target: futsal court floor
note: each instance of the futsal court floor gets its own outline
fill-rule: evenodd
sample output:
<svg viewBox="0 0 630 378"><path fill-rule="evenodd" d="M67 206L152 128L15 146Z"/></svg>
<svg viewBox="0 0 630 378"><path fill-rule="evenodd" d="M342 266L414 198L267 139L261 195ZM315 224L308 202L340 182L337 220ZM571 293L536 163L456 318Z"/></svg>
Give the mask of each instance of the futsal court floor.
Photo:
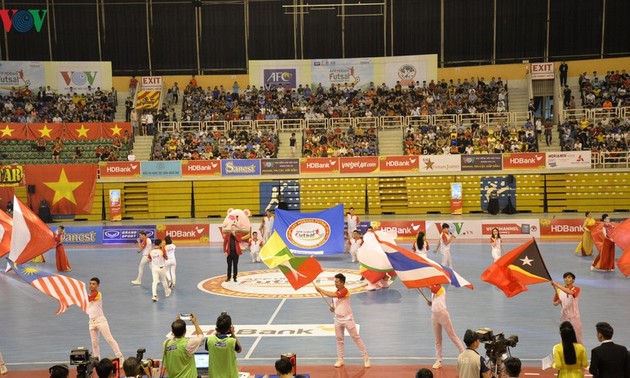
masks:
<svg viewBox="0 0 630 378"><path fill-rule="evenodd" d="M213 329L217 316L225 310L231 315L236 329L250 333L238 336L244 351L237 357L240 370L258 374L273 373L273 363L283 353L297 354L298 373L309 373L313 377L411 377L419 367L431 367L435 357L430 308L418 291L407 289L398 280L387 289L366 292L358 278L358 265L351 262L348 254L318 258L325 271L319 283L324 287L333 288L331 276L340 271L347 273L350 285L356 289L351 298L355 318L371 358L373 369L363 369L361 357L351 338L345 338L346 367L335 370L336 347L331 314L323 299L306 287L306 298L274 297L274 289L284 285L262 263L251 263L248 252L241 257L239 265L239 283L224 283L226 264L220 244L203 247L182 245L177 248L177 285L170 298L165 298L163 288L158 288L159 302L151 302L151 269L145 269L141 287L130 284L136 276L140 256L133 247L66 248L72 269L68 276L87 282L94 276L100 277L105 311L113 335L125 356L135 356L138 348L146 348L145 357L161 358L161 344L178 314L193 312L204 329ZM481 281L480 276L492 261L489 243L485 241L472 242L455 240L451 248L454 269L474 285L474 289L447 287L447 304L456 333L461 339L467 327L474 330L485 327L519 337L519 343L510 352L522 360L532 375L553 376L553 370L540 371L541 359L550 353L554 344L559 343L560 308L552 305L553 290L550 284L530 285L528 291L509 299L494 286ZM87 315L73 305L66 313L56 316L57 302L27 285L13 273L0 272L0 348L12 376L46 376L42 371L57 363L67 362L70 350L82 346L91 349ZM597 345L594 324L600 321L608 321L615 329L614 341L630 347L630 281L619 272L594 272L589 270L593 257L576 257L574 251L578 240L539 240L539 247L553 279L560 283L564 272L571 271L577 276L576 285L583 289L579 300L584 330L584 342L588 352ZM444 369L435 372L437 377L454 377L457 349L444 334ZM54 251L46 254L47 263L37 265L51 271L55 270ZM101 356L105 357L114 355L107 343L101 338ZM272 335L284 326L296 332L290 336ZM505 251L509 251L521 242L505 242ZM321 336L311 334L308 327L323 331ZM217 294L200 290L204 287L213 287ZM410 249L410 242L400 243ZM478 351L485 354L482 345Z"/></svg>

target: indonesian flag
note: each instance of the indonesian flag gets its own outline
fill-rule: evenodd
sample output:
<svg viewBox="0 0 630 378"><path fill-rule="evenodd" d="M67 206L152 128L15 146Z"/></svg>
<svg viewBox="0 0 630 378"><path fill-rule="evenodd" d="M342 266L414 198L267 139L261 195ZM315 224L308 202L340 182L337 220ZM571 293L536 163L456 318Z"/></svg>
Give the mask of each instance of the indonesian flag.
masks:
<svg viewBox="0 0 630 378"><path fill-rule="evenodd" d="M17 264L23 264L53 248L57 245L53 233L44 222L14 195L14 203L13 226L11 235L9 259Z"/></svg>
<svg viewBox="0 0 630 378"><path fill-rule="evenodd" d="M11 245L12 221L12 218L7 214L4 211L0 210L0 258L8 253L9 253Z"/></svg>

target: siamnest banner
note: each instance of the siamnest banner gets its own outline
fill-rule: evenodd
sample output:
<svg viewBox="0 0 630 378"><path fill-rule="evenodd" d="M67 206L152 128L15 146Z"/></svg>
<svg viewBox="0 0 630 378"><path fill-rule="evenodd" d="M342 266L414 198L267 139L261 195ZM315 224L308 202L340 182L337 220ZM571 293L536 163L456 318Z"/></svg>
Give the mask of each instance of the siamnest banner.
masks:
<svg viewBox="0 0 630 378"><path fill-rule="evenodd" d="M281 210L276 210L274 225L274 229L278 233L285 243L294 254L320 255L325 254L336 254L343 253L344 249L344 220L343 205L338 205L330 209L318 212L306 213L296 212Z"/></svg>
<svg viewBox="0 0 630 378"><path fill-rule="evenodd" d="M498 228L502 239L510 239L529 238L534 237L538 238L541 236L539 219L485 219L483 220L456 220L434 221L426 221L426 234L429 241L438 239L442 231L442 227L444 223L449 224L450 233L454 235L457 239L489 239L493 228Z"/></svg>

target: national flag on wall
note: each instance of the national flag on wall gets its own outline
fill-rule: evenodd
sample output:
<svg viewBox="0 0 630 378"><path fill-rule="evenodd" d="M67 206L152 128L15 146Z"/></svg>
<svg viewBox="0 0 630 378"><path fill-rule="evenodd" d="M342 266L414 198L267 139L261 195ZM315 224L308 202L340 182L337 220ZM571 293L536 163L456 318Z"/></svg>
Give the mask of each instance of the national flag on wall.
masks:
<svg viewBox="0 0 630 378"><path fill-rule="evenodd" d="M618 246L623 250L623 254L620 257L616 262L618 268L626 277L630 276L630 219L628 219L623 222L617 225L614 229L612 236L615 243Z"/></svg>
<svg viewBox="0 0 630 378"><path fill-rule="evenodd" d="M121 138L125 136L125 132L126 130L130 136L131 134L131 124L128 122L113 122L109 123L102 123L102 138L112 139L117 137Z"/></svg>
<svg viewBox="0 0 630 378"><path fill-rule="evenodd" d="M102 123L67 123L65 129L65 138L69 140L79 140L83 141L90 140L95 140L100 139L102 135L101 131Z"/></svg>
<svg viewBox="0 0 630 378"><path fill-rule="evenodd" d="M32 266L23 266L8 260L11 267L16 273L21 278L35 288L49 296L56 299L59 303L59 308L56 313L56 316L66 311L70 305L76 305L86 312L88 303L88 295L85 283L69 277L44 271Z"/></svg>
<svg viewBox="0 0 630 378"><path fill-rule="evenodd" d="M495 285L505 293L508 298L527 290L526 285L548 282L551 281L551 277L546 267L535 239L533 239L512 250L490 265L482 274L481 279Z"/></svg>
<svg viewBox="0 0 630 378"><path fill-rule="evenodd" d="M275 230L269 239L260 250L260 257L263 263L272 269L294 257L286 245L282 240L278 234Z"/></svg>
<svg viewBox="0 0 630 378"><path fill-rule="evenodd" d="M94 164L68 164L64 165L33 165L25 166L26 184L35 186L35 193L31 195L31 204L35 207L39 208L41 201L45 200L50 208L52 214L88 214L92 211L93 199L95 193L98 165Z"/></svg>
<svg viewBox="0 0 630 378"><path fill-rule="evenodd" d="M0 211L0 258L8 253L9 253L11 245L12 224L13 220L8 214L1 210Z"/></svg>
<svg viewBox="0 0 630 378"><path fill-rule="evenodd" d="M294 257L289 260L282 263L278 266L289 282L294 289L297 290L306 285L314 281L323 270L320 264L313 256L309 257Z"/></svg>
<svg viewBox="0 0 630 378"><path fill-rule="evenodd" d="M51 229L35 214L14 195L14 211L12 221L12 227L9 259L17 264L21 264L29 261L35 257L39 256L56 246L55 238Z"/></svg>
<svg viewBox="0 0 630 378"><path fill-rule="evenodd" d="M0 140L24 140L28 139L28 130L26 124L18 123L5 123L0 125Z"/></svg>
<svg viewBox="0 0 630 378"><path fill-rule="evenodd" d="M64 133L64 123L33 123L31 124L27 124L28 132L28 139L36 140L42 138L48 141L53 140L57 138L62 138Z"/></svg>

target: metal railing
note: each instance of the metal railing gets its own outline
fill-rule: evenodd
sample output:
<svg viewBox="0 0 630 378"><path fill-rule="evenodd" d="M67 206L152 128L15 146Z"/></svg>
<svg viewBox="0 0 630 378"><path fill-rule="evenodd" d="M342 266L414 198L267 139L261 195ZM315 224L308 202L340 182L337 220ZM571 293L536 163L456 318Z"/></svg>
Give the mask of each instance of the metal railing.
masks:
<svg viewBox="0 0 630 378"><path fill-rule="evenodd" d="M561 121L562 122L572 119L579 121L580 119L585 118L595 124L605 118L622 118L622 119L630 117L630 107L613 107L613 108L571 109L562 110Z"/></svg>
<svg viewBox="0 0 630 378"><path fill-rule="evenodd" d="M593 152L591 156L591 167L595 169L601 169L630 168L630 152L626 151L615 151L613 152Z"/></svg>

